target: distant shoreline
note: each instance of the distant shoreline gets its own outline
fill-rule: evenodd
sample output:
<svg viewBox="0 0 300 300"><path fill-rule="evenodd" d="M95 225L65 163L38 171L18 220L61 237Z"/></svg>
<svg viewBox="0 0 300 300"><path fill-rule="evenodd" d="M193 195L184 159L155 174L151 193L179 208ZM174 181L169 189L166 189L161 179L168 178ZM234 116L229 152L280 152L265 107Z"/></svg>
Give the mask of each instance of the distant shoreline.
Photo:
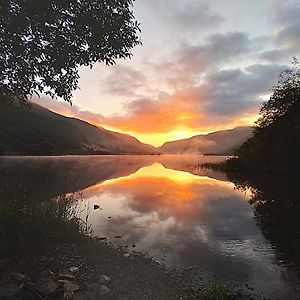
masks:
<svg viewBox="0 0 300 300"><path fill-rule="evenodd" d="M67 156L76 157L76 156L80 157L87 156L85 157L92 156L193 156L212 157L224 157L229 158L234 156L223 155L213 154L166 154L162 153L160 154L68 154L48 155L44 154L38 155L23 155L17 154L7 155L0 155L0 158L11 157L69 157Z"/></svg>

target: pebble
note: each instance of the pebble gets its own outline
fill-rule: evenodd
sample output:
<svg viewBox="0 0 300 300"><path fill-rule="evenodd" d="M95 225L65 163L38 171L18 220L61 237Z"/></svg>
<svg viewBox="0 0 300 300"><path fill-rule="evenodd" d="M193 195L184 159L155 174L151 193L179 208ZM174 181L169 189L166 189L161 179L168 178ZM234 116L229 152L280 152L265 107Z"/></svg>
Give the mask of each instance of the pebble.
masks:
<svg viewBox="0 0 300 300"><path fill-rule="evenodd" d="M78 272L79 268L75 266L71 267L70 267L69 271L70 269L70 272L74 273Z"/></svg>
<svg viewBox="0 0 300 300"><path fill-rule="evenodd" d="M103 209L98 205L94 205L94 210L100 209L101 210Z"/></svg>
<svg viewBox="0 0 300 300"><path fill-rule="evenodd" d="M76 284L73 283L67 280L59 280L60 283L63 283L63 286L67 293L68 292L74 292L78 291L80 287Z"/></svg>
<svg viewBox="0 0 300 300"><path fill-rule="evenodd" d="M122 238L124 236L122 235L116 235L115 238Z"/></svg>
<svg viewBox="0 0 300 300"><path fill-rule="evenodd" d="M74 275L73 274L68 272L63 272L65 273L60 273L59 275L59 279L61 280L65 279L67 280L71 280L75 279Z"/></svg>
<svg viewBox="0 0 300 300"><path fill-rule="evenodd" d="M103 295L107 294L111 291L110 290L107 286L103 285L101 285L100 294Z"/></svg>
<svg viewBox="0 0 300 300"><path fill-rule="evenodd" d="M103 284L108 282L112 279L106 275L101 275L100 278L99 282Z"/></svg>

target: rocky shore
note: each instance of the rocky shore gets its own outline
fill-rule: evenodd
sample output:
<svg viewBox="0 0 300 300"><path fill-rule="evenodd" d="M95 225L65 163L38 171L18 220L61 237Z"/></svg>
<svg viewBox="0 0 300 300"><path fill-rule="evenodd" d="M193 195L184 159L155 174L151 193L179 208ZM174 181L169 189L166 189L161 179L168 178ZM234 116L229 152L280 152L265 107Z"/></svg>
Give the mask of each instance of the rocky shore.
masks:
<svg viewBox="0 0 300 300"><path fill-rule="evenodd" d="M190 274L193 269L168 270L161 264L144 254L111 245L88 237L85 237L75 243L62 245L58 247L53 251L31 265L27 263L7 261L5 259L0 261L0 300L39 300L44 299L63 300L67 299L82 300L106 299L123 300L146 300L213 299L253 299L249 296L245 297L238 293L234 293L226 287L219 287L209 288L202 286L194 287L190 286Z"/></svg>
<svg viewBox="0 0 300 300"><path fill-rule="evenodd" d="M47 256L41 258L40 262L32 266L2 260L0 264L1 273L0 282L0 299L26 299L30 300L41 299L130 299L169 299L174 293L174 280L168 270L150 258L135 252L127 252L122 249L85 237L82 241L68 245L63 245Z"/></svg>

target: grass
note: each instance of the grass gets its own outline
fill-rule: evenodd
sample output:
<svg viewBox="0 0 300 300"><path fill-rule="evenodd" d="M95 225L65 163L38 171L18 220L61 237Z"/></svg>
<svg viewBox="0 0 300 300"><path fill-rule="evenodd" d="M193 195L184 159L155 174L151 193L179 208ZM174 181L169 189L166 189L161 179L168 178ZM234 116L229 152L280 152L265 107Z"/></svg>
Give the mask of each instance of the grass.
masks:
<svg viewBox="0 0 300 300"><path fill-rule="evenodd" d="M42 257L49 254L60 244L68 242L70 243L90 233L90 229L87 218L83 220L81 217L81 211L78 204L78 200L82 196L79 194L59 197L49 201L42 202L40 201L30 201L22 202L13 200L9 201L0 200L0 260L5 260L14 264L39 264Z"/></svg>

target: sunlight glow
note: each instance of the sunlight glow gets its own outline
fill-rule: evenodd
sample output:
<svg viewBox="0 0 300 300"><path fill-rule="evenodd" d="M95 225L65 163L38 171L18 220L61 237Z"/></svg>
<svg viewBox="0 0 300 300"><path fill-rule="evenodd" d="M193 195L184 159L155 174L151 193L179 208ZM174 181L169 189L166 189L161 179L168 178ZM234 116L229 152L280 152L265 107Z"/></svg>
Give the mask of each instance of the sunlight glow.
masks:
<svg viewBox="0 0 300 300"><path fill-rule="evenodd" d="M190 185L194 183L201 184L205 184L207 187L212 185L222 187L227 187L232 184L225 181L221 181L205 176L200 176L192 174L187 172L170 169L165 168L161 163L155 163L149 166L140 168L139 170L132 174L127 176L110 179L92 186L85 189L85 193L89 193L100 190L108 186L114 186L117 184L135 182L138 180L145 180L149 182L155 181L157 183L165 181L175 184L176 187Z"/></svg>
<svg viewBox="0 0 300 300"><path fill-rule="evenodd" d="M109 130L116 131L136 137L138 140L144 143L152 145L156 147L162 146L165 142L178 140L182 139L186 139L196 135L209 133L211 131L205 131L201 132L192 130L193 129L185 128L179 128L173 131L160 133L139 133L132 131L123 131L117 128L110 127L106 126L104 126L105 128ZM93 125L100 126L99 124L95 124Z"/></svg>

